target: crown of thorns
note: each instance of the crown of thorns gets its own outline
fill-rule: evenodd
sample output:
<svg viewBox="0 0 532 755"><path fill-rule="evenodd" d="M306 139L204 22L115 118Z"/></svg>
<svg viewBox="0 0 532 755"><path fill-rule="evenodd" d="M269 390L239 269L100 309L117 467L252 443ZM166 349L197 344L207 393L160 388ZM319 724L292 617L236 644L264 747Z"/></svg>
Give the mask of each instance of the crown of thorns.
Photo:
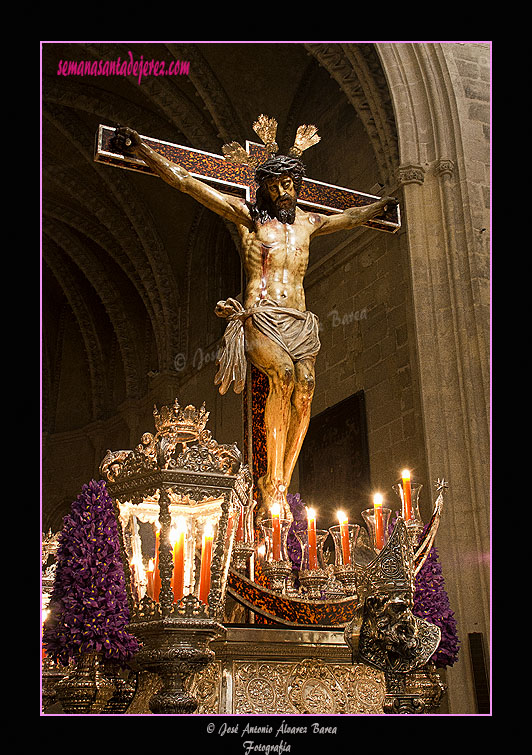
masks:
<svg viewBox="0 0 532 755"><path fill-rule="evenodd" d="M268 157L265 161L263 156L254 156L249 154L239 143L234 141L222 146L222 151L226 159L236 164L247 165L256 170L255 177L259 183L270 175L278 174L279 170L286 171L300 170L302 166L300 158L305 150L319 142L321 138L317 132L317 127L313 125L302 125L298 127L293 145L288 152L287 156L277 154L279 148L276 142L277 122L274 118L261 114L253 124L253 129L265 145Z"/></svg>

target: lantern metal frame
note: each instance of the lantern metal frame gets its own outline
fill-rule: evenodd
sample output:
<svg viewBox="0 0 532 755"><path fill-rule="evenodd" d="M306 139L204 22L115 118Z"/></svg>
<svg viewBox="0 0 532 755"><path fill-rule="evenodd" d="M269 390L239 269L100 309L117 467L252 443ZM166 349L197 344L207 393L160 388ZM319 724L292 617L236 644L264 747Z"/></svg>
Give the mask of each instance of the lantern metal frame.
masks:
<svg viewBox="0 0 532 755"><path fill-rule="evenodd" d="M200 410L190 405L183 409L176 399L173 405L154 409L156 434L145 433L137 447L130 451L108 451L100 466L100 472L115 502L117 519L123 524L120 528L122 557L131 616L130 629L143 645L133 660L139 671L159 674L163 684L149 702L153 713L191 713L197 708L197 702L187 689L192 675L210 662L215 656L208 646L211 641L226 632L222 624L228 575L235 531L234 523L242 507L249 508L252 477L236 445L219 445L205 427L208 415L203 404ZM170 532L172 524L172 505L193 516L211 504L219 513L210 566L210 587L206 605L194 594L185 595L175 604L172 586L173 560ZM160 592L158 602L145 594L139 601L131 589L130 559L133 533L128 526L137 508L147 504L156 506L160 528L159 555Z"/></svg>

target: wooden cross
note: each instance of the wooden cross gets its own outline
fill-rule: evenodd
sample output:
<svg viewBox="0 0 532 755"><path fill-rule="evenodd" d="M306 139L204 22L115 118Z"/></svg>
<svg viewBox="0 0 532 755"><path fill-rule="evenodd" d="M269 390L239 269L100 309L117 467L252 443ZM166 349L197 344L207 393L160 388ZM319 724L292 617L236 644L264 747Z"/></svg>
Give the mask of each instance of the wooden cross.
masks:
<svg viewBox="0 0 532 755"><path fill-rule="evenodd" d="M147 137L141 136L143 142L172 162L181 166L193 176L222 191L243 198L250 203L255 201L256 187L253 167L232 163L223 156ZM254 481L264 474L266 467L266 451L264 429L264 406L268 390L268 381L260 371L251 365L250 376L244 398L245 449L244 455L252 470ZM338 213L350 207L370 204L382 198L349 189L305 178L296 202L307 210L328 214ZM151 175L157 175L142 159L116 152L110 143L115 133L115 127L100 125L98 129L95 150L95 161ZM399 205L387 209L385 214L371 219L362 224L374 229L391 233L397 232L401 226ZM266 159L268 155L263 144L246 141L246 151L251 155Z"/></svg>
<svg viewBox="0 0 532 755"><path fill-rule="evenodd" d="M141 136L143 142L172 162L177 163L195 177L227 193L242 197L251 202L255 201L256 184L254 178L254 169L244 165L238 165L227 160L223 156L174 144L149 137ZM297 202L306 209L326 214L338 213L350 207L368 205L382 198L310 179L304 178ZM134 171L157 175L146 165L142 159L117 153L111 146L111 140L115 133L115 128L100 124L97 135L94 161L105 163ZM363 225L382 231L394 233L401 227L399 204L388 209L385 214L367 221ZM253 156L263 156L267 158L266 147L262 144L246 141L246 151Z"/></svg>

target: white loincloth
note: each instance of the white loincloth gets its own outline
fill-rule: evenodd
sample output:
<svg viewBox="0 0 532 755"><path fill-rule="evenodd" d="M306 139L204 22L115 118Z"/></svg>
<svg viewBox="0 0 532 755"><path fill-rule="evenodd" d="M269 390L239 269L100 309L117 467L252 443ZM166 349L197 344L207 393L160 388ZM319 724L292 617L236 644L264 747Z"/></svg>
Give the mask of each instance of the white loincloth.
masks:
<svg viewBox="0 0 532 755"><path fill-rule="evenodd" d="M302 312L298 310L282 307L270 300L263 300L255 307L245 310L239 302L231 298L217 303L216 314L228 320L217 362L219 368L214 381L215 385L219 385L219 393L225 394L233 380L235 393L241 393L245 384L247 365L245 350L244 323L247 318L251 317L254 326L262 333L288 353L293 361L316 356L320 349L318 316L308 311Z"/></svg>

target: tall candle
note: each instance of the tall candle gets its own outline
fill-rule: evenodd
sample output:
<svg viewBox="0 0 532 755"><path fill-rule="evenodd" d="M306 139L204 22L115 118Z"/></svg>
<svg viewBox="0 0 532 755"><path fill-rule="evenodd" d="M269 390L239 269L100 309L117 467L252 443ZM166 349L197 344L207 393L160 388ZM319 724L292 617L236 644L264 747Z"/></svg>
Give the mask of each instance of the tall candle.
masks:
<svg viewBox="0 0 532 755"><path fill-rule="evenodd" d="M411 519L412 515L411 488L410 473L408 469L402 471L403 499L404 507L403 516L406 522Z"/></svg>
<svg viewBox="0 0 532 755"><path fill-rule="evenodd" d="M237 529L235 534L235 538L236 542L241 542L244 538L244 508L242 505L240 508L239 519Z"/></svg>
<svg viewBox="0 0 532 755"><path fill-rule="evenodd" d="M199 599L206 604L208 603L208 597L210 589L211 567L212 553L213 533L211 528L208 524L203 534L202 547L200 581Z"/></svg>
<svg viewBox="0 0 532 755"><path fill-rule="evenodd" d="M146 571L147 577L147 592L148 596L152 599L154 598L154 562L152 558L149 561L147 572Z"/></svg>
<svg viewBox="0 0 532 755"><path fill-rule="evenodd" d="M272 518L273 540L273 560L277 561L281 559L281 545L280 512L280 504L272 504L271 510Z"/></svg>
<svg viewBox="0 0 532 755"><path fill-rule="evenodd" d="M316 526L315 509L307 509L308 523L308 535L309 557L309 569L317 569L318 565L317 558Z"/></svg>
<svg viewBox="0 0 532 755"><path fill-rule="evenodd" d="M172 540L173 552L173 581L172 585L175 604L183 597L184 585L184 552L185 530L183 521L179 521L177 527L173 532Z"/></svg>
<svg viewBox="0 0 532 755"><path fill-rule="evenodd" d="M349 540L348 519L344 512L338 512L338 516L340 527L341 543L343 562L345 564L351 564L350 551Z"/></svg>
<svg viewBox="0 0 532 755"><path fill-rule="evenodd" d="M159 567L159 557L160 535L160 531L158 527L155 534L156 543L155 548L154 582L154 586L153 589L154 593L153 597L156 602L159 602L159 597L161 585L161 581Z"/></svg>
<svg viewBox="0 0 532 755"><path fill-rule="evenodd" d="M374 508L375 530L375 545L376 549L381 550L384 544L384 536L382 512L382 505L383 499L382 495L377 493L374 497Z"/></svg>
<svg viewBox="0 0 532 755"><path fill-rule="evenodd" d="M49 614L49 610L48 609L44 609L42 610L41 633L41 641L42 655L42 659L43 661L46 656L47 652L45 647L43 643L42 644L44 628L44 624Z"/></svg>

